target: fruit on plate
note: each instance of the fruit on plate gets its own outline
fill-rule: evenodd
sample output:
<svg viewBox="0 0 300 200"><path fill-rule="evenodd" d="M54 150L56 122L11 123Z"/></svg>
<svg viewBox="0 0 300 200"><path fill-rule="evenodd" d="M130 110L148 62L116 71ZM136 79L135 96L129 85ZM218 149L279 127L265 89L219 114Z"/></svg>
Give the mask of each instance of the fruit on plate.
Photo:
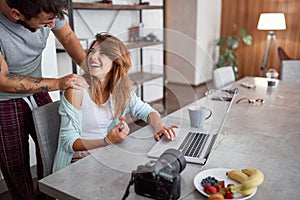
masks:
<svg viewBox="0 0 300 200"><path fill-rule="evenodd" d="M233 199L233 193L232 193L228 191L224 194L224 198L227 199Z"/></svg>
<svg viewBox="0 0 300 200"><path fill-rule="evenodd" d="M204 191L205 192L210 195L213 194L217 193L218 191L217 187L208 185L205 185L203 189Z"/></svg>
<svg viewBox="0 0 300 200"><path fill-rule="evenodd" d="M255 191L256 187L263 183L264 179L264 174L259 170L255 168L246 168L241 170L241 172L237 170L233 171L229 171L226 173L228 177L240 183L232 186L230 186L230 191L233 193L239 193L246 196L249 195L250 195ZM242 175L245 174L246 176ZM247 175L248 177L248 178L246 177Z"/></svg>
<svg viewBox="0 0 300 200"><path fill-rule="evenodd" d="M209 196L208 200L224 200L224 198L223 194L219 193L215 193L215 194Z"/></svg>
<svg viewBox="0 0 300 200"><path fill-rule="evenodd" d="M209 176L205 178L201 181L201 186L204 187L205 185L209 185L212 186L218 183L218 181L215 177Z"/></svg>
<svg viewBox="0 0 300 200"><path fill-rule="evenodd" d="M239 182L237 183L241 183L249 179L249 176L241 171L237 170L229 170L231 171L227 171L226 174L229 178L233 180ZM256 187L255 187L253 188L252 188L244 190L240 190L239 193L245 196L250 195L255 191ZM229 187L233 186L234 185L230 185Z"/></svg>
<svg viewBox="0 0 300 200"><path fill-rule="evenodd" d="M249 176L241 171L237 170L229 170L231 171L227 171L226 174L229 178L233 180L239 182L237 183L241 183L246 180L249 179Z"/></svg>
<svg viewBox="0 0 300 200"><path fill-rule="evenodd" d="M225 181L223 180L217 180L215 177L209 176L201 180L201 187L202 185L204 192L211 198L209 198L210 200L213 199L215 200L220 199L221 195L223 200L225 196L226 199L233 199L233 193L231 192L230 191L228 187L225 187ZM219 193L218 194L218 195L215 194Z"/></svg>

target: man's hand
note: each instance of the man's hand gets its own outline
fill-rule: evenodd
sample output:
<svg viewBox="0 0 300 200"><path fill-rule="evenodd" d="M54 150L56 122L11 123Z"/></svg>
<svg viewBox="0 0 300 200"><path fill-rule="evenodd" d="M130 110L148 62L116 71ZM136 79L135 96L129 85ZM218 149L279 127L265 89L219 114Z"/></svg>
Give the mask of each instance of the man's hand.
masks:
<svg viewBox="0 0 300 200"><path fill-rule="evenodd" d="M89 86L86 81L82 76L75 74L72 74L65 76L59 79L59 88L62 90L66 90L64 89L71 88L78 89L85 88L85 89L89 87Z"/></svg>

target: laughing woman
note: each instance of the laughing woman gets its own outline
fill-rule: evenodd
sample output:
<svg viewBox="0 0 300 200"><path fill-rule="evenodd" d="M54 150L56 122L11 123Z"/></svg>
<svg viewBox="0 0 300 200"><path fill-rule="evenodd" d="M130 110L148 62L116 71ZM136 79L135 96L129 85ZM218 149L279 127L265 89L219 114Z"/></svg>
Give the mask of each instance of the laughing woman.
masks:
<svg viewBox="0 0 300 200"><path fill-rule="evenodd" d="M53 170L56 171L89 154L88 150L105 146L119 142L125 139L129 132L129 128L123 117L128 113L146 122L152 126L154 131L154 138L158 141L163 134L171 141L175 136L175 129L179 127L175 125L168 127L164 126L158 112L153 109L150 105L138 98L131 88L131 81L128 76L128 72L131 67L131 58L127 48L118 38L106 33L96 34L96 39L89 48L86 60L85 74L83 76L89 85L89 89L68 89L62 94L59 112L61 116L61 126L59 136L58 148L56 153Z"/></svg>

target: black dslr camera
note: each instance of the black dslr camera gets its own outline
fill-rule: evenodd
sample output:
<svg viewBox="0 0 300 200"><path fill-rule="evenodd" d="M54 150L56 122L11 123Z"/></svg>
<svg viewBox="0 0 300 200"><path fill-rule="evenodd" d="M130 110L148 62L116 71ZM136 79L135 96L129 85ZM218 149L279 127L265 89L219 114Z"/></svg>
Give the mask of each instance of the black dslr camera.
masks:
<svg viewBox="0 0 300 200"><path fill-rule="evenodd" d="M183 155L180 151L173 149L168 149L161 155L157 161L150 161L144 165L137 166L137 170L132 172L135 192L140 195L141 195L156 199L173 200L180 198L180 174L182 170L186 168L186 161Z"/></svg>

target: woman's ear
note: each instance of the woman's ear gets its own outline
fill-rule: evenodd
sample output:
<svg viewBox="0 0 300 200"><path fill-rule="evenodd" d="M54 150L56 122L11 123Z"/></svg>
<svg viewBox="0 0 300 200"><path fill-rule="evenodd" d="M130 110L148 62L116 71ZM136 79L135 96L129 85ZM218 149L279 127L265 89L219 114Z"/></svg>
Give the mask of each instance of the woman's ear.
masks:
<svg viewBox="0 0 300 200"><path fill-rule="evenodd" d="M17 9L13 8L11 10L11 15L13 19L17 21L21 19L23 15L17 10Z"/></svg>

